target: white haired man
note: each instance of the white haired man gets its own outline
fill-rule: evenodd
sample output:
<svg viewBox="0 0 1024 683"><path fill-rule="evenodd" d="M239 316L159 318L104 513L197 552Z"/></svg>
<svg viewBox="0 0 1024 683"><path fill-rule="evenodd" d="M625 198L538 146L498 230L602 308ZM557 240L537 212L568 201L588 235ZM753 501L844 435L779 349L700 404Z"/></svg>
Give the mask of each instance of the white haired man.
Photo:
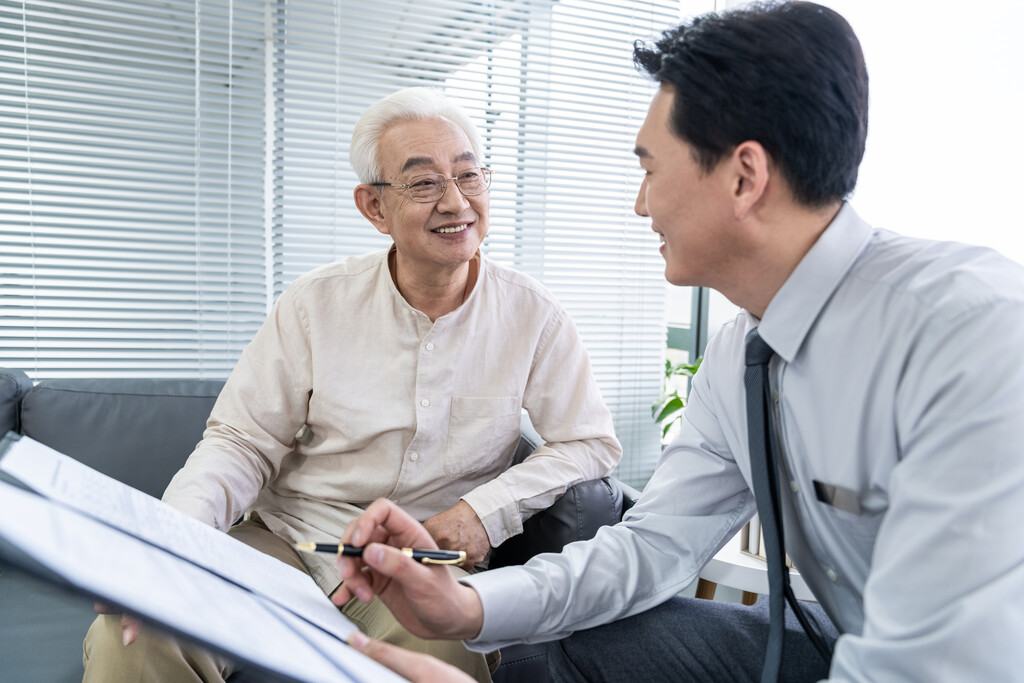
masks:
<svg viewBox="0 0 1024 683"><path fill-rule="evenodd" d="M532 279L488 261L479 251L488 227L490 172L483 164L480 139L463 110L437 90L411 87L370 106L355 127L349 156L361 182L353 192L357 207L376 229L394 240L389 249L323 266L296 280L281 296L265 324L244 352L215 405L203 439L164 493L164 501L310 574L329 595L341 582L333 557L296 554L291 545L299 541L332 542L374 498L386 497L423 522L440 548L467 549L470 564L480 562L490 549L522 531L523 520L548 506L572 484L608 475L622 453L591 371L589 357L570 318L547 291ZM180 680L173 672L191 670L205 680L223 680L238 668L234 662L207 652L183 652L181 643L130 624L124 631L117 615L100 615L85 642L86 680L116 681L124 671L148 671L155 680ZM455 643L419 639L400 626L380 600L365 604L353 598L342 610L367 634L415 651L430 653L485 682L496 662ZM520 465L512 466L524 407L546 442ZM230 526L248 512L246 522Z"/></svg>

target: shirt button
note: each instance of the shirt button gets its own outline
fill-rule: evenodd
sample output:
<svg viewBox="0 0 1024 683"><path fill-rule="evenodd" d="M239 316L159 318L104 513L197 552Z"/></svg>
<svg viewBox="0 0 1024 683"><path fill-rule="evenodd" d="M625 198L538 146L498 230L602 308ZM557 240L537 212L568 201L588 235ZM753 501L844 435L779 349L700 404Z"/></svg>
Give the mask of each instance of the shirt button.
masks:
<svg viewBox="0 0 1024 683"><path fill-rule="evenodd" d="M773 390L771 396L772 400L774 403L778 403L780 399L779 393L777 390Z"/></svg>
<svg viewBox="0 0 1024 683"><path fill-rule="evenodd" d="M422 407L428 407L430 404L430 400L423 398L420 403Z"/></svg>
<svg viewBox="0 0 1024 683"><path fill-rule="evenodd" d="M411 452L409 455L409 459L414 462L418 460L419 456L417 452Z"/></svg>
<svg viewBox="0 0 1024 683"><path fill-rule="evenodd" d="M426 350L431 351L434 349L434 345L432 342L428 342L425 346Z"/></svg>
<svg viewBox="0 0 1024 683"><path fill-rule="evenodd" d="M791 480L790 483L791 490L795 493L799 492L799 488L798 484L796 480Z"/></svg>
<svg viewBox="0 0 1024 683"><path fill-rule="evenodd" d="M838 576L834 570L830 568L826 572L828 579L833 582L837 582Z"/></svg>

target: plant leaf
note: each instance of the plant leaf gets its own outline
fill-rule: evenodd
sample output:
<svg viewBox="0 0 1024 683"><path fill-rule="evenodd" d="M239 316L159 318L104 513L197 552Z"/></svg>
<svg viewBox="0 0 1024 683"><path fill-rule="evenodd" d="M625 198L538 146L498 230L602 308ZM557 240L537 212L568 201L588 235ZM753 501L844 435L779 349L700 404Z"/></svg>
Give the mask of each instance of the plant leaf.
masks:
<svg viewBox="0 0 1024 683"><path fill-rule="evenodd" d="M658 412L654 417L655 421L659 423L666 419L670 416L681 411L684 408L685 404L681 396L676 395L671 397L663 404Z"/></svg>

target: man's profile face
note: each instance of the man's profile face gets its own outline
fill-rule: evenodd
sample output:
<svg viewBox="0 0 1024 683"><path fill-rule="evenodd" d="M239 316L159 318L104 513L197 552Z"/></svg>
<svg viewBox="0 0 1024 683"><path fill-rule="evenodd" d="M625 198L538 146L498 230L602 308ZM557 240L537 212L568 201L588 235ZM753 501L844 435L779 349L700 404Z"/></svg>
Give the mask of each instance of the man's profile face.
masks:
<svg viewBox="0 0 1024 683"><path fill-rule="evenodd" d="M652 228L662 239L660 251L666 263L665 278L674 285L713 286L718 268L731 254L727 217L730 211L728 165L722 162L709 173L705 173L695 161L691 147L670 130L670 116L676 91L673 86L663 85L654 96L646 119L637 135L636 150L644 175L635 206L636 214L651 218Z"/></svg>
<svg viewBox="0 0 1024 683"><path fill-rule="evenodd" d="M419 203L412 200L403 188L382 187L381 211L384 217L384 225L377 228L393 238L401 258L408 262L434 267L451 267L468 261L475 255L488 229L489 196L487 192L475 196L465 197L452 180L448 180L444 195L437 202ZM479 168L481 164L473 152L469 140L460 128L446 119L429 119L414 121L401 121L390 126L380 138L378 149L384 182L407 183L427 174L440 174L450 179L467 170Z"/></svg>

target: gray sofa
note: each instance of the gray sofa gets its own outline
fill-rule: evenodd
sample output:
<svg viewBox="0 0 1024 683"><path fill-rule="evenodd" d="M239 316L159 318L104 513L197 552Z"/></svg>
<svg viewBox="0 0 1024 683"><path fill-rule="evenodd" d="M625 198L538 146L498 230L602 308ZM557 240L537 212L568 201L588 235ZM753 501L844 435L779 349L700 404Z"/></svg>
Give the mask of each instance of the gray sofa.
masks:
<svg viewBox="0 0 1024 683"><path fill-rule="evenodd" d="M158 498L201 437L207 418L223 383L219 381L184 379L92 379L33 381L23 372L0 368L0 434L11 431L29 436L108 475ZM82 680L81 641L94 616L90 600L56 584L38 579L9 562L0 561L0 681L61 683ZM539 552L557 551L568 542L591 537L601 525L615 523L636 498L637 492L611 478L575 485L548 510L526 521L524 534L509 540L492 554L492 567L520 564ZM495 681L541 683L547 679L544 647L522 645L504 649ZM532 451L539 437L526 425L517 456L523 458Z"/></svg>

